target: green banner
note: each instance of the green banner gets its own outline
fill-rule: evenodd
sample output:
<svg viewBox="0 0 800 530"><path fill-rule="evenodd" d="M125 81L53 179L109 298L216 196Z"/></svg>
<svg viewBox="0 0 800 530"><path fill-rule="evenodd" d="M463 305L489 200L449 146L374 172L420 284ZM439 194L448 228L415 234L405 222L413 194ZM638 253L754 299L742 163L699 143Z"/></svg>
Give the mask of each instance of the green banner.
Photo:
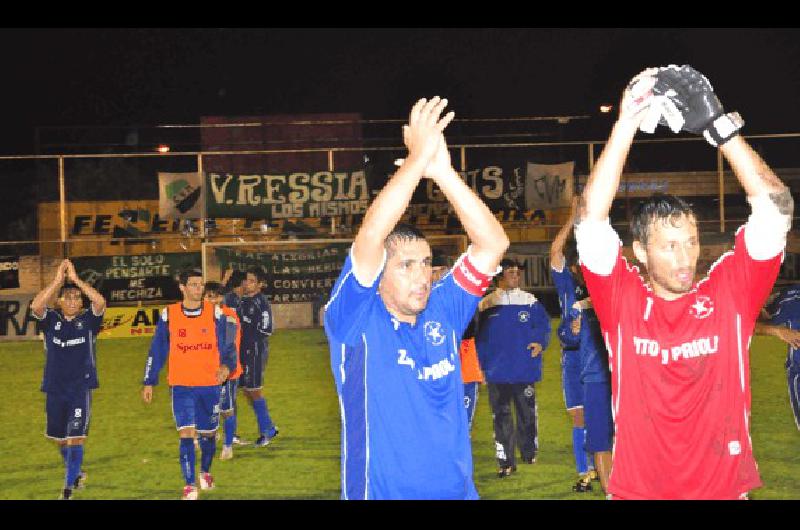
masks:
<svg viewBox="0 0 800 530"><path fill-rule="evenodd" d="M362 214L366 212L370 196L365 170L352 171L338 171L298 172L287 174L254 174L206 173L207 217L214 218L277 219L315 217L327 217L352 214Z"/></svg>
<svg viewBox="0 0 800 530"><path fill-rule="evenodd" d="M261 267L266 274L265 293L270 301L279 303L294 302L319 301L327 298L341 270L350 247L350 243L329 244L323 248L309 248L298 250L288 250L272 252L251 252L222 247L215 247L214 251L221 270L232 269L246 271L249 267L256 266Z"/></svg>
<svg viewBox="0 0 800 530"><path fill-rule="evenodd" d="M201 268L201 253L152 253L154 254L81 257L72 258L76 270L81 278L103 294L109 304L125 302L177 300L183 299L174 277L184 268Z"/></svg>

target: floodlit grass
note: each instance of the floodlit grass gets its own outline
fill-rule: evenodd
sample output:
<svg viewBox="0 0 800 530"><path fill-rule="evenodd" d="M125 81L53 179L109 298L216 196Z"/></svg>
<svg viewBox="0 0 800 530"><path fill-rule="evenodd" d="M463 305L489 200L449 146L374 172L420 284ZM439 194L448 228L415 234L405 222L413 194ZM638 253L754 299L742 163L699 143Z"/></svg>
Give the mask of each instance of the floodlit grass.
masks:
<svg viewBox="0 0 800 530"><path fill-rule="evenodd" d="M234 460L222 462L216 458L212 468L218 488L201 494L201 499L339 499L339 411L323 330L286 330L277 332L271 341L265 391L271 415L282 432L268 448L234 447ZM173 422L164 371L152 405L145 405L140 399L141 381L149 339L134 338L99 341L98 364L101 387L95 394L84 468L90 473L87 488L77 493L76 499L177 499L183 484L177 460L178 438ZM41 342L0 343L0 385L8 397L1 406L0 499L56 499L63 482L63 464L54 444L44 437L44 396L39 390L43 361ZM563 405L556 339L545 354L544 381L537 386L540 450L536 465L518 464L518 473L502 480L496 478L491 421L486 386L481 389L472 437L477 489L483 499L603 499L598 482L593 493L575 494L570 489L576 477L571 452L571 423ZM754 499L800 499L800 485L792 479L800 472L800 437L789 407L784 368L785 349L777 339L756 337L752 346L753 415L752 436L764 487L754 492ZM250 442L256 438L256 423L252 410L240 392L239 434Z"/></svg>

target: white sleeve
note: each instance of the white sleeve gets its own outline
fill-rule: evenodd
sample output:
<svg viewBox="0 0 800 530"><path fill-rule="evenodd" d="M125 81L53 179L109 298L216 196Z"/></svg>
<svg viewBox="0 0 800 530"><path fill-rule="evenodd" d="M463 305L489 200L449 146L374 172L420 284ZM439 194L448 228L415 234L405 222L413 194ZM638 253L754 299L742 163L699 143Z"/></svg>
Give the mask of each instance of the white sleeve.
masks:
<svg viewBox="0 0 800 530"><path fill-rule="evenodd" d="M575 227L575 235L580 261L593 273L604 276L611 274L617 259L621 242L617 233L611 226L608 218L602 221L588 220L583 221Z"/></svg>
<svg viewBox="0 0 800 530"><path fill-rule="evenodd" d="M746 224L744 236L748 253L753 259L763 261L774 257L785 249L786 237L791 226L792 214L786 215L781 214L777 207L767 193L753 197L747 198L751 205L752 211Z"/></svg>

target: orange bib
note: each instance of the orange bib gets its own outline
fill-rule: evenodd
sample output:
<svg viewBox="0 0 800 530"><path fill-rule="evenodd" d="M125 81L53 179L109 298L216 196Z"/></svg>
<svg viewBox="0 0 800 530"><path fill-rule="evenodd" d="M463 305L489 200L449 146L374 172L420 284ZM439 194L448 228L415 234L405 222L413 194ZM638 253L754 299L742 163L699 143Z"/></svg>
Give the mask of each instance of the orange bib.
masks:
<svg viewBox="0 0 800 530"><path fill-rule="evenodd" d="M460 353L462 379L464 383L483 382L484 378L483 374L480 368L474 338L461 340Z"/></svg>
<svg viewBox="0 0 800 530"><path fill-rule="evenodd" d="M217 343L216 330L216 323L214 317L214 306L207 302L203 302L201 315L196 317L188 317L184 314L180 303L172 304L167 307L170 338L170 344L168 374L168 383L173 386L209 386L218 385L216 374L220 366L220 354Z"/></svg>

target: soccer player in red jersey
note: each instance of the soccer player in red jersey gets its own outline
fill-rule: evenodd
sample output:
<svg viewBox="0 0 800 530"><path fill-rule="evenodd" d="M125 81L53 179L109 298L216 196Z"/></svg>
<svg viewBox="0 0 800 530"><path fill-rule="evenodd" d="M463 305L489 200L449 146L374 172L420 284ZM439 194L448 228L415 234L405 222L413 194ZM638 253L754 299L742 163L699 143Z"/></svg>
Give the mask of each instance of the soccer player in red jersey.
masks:
<svg viewBox="0 0 800 530"><path fill-rule="evenodd" d="M620 113L605 148L588 180L575 233L584 275L609 352L616 433L609 489L612 499L738 499L761 485L749 433L750 415L749 344L760 309L769 294L779 270L794 207L790 191L738 133L743 123L737 114L725 114L706 78L689 66L648 69L634 79L622 98ZM609 222L609 212L632 141L643 120L667 100L686 131L701 134L724 155L742 186L753 209L747 223L736 232L734 248L719 258L704 278L695 282L695 270L700 251L697 218L689 205L672 195L655 195L636 208L631 224L634 254L646 268L647 280L621 256L621 241Z"/></svg>

